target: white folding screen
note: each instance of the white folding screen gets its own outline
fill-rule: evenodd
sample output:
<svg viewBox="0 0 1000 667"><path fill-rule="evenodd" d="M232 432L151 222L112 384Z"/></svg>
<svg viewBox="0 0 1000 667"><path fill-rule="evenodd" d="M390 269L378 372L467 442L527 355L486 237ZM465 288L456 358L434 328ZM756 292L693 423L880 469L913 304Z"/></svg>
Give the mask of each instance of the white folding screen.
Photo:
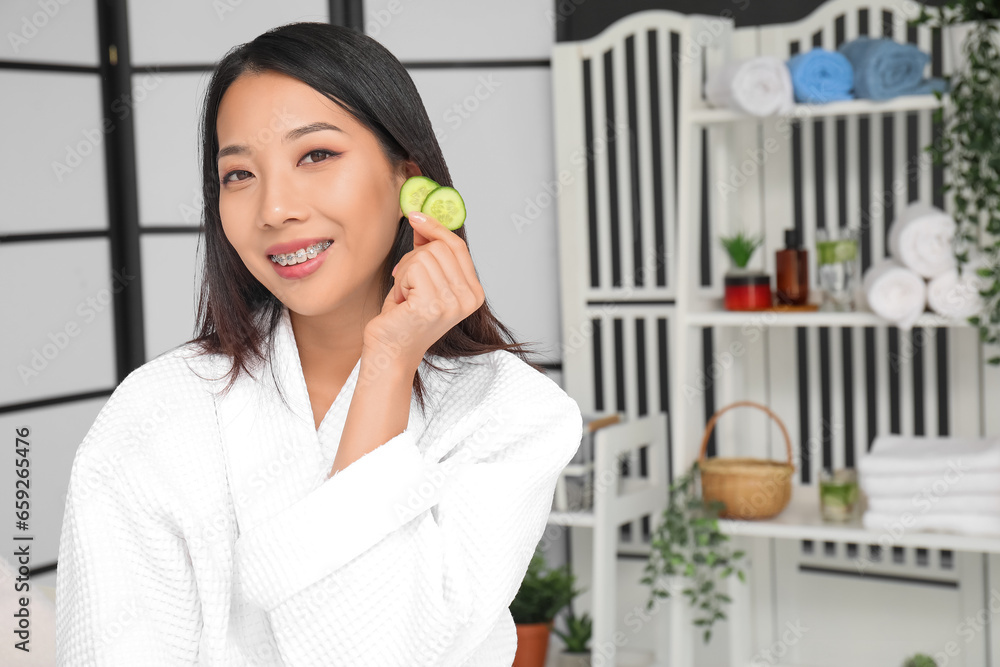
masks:
<svg viewBox="0 0 1000 667"><path fill-rule="evenodd" d="M75 449L104 399L98 397L114 380L114 350L110 293L116 283L109 260L107 187L96 6L93 0L69 3L9 0L0 4L0 83L4 99L0 109L0 203L0 301L6 316L0 339L4 365L0 389L0 428L13 448L16 429L29 429L30 513L27 529L17 535L30 537L32 586L55 586L55 571L48 568L56 561L65 490ZM12 450L0 488L0 497L15 499L14 454ZM5 558L13 562L13 550Z"/></svg>

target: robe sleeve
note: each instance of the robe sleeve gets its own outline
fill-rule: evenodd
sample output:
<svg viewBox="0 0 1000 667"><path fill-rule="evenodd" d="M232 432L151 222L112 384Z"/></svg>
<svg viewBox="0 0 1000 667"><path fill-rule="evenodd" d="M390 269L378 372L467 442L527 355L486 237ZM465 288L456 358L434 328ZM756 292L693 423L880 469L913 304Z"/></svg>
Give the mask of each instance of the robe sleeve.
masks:
<svg viewBox="0 0 1000 667"><path fill-rule="evenodd" d="M492 633L505 623L513 631L508 609L544 531L558 475L579 448L583 421L577 403L545 377L522 392L511 386L501 395L491 394L443 436L459 443L445 458L424 455L407 429L328 479L304 497L239 537L234 558L249 599L267 610L279 649L288 665L324 664L334 656L337 664L421 666L511 665L513 646L500 650Z"/></svg>
<svg viewBox="0 0 1000 667"><path fill-rule="evenodd" d="M136 459L130 456L130 447L143 441L136 436L141 410L125 382L113 393L77 451L71 471L60 538L57 573L56 614L57 665L65 666L131 667L142 664L196 665L202 624L202 616L193 569L185 541L143 493L144 475L125 472Z"/></svg>

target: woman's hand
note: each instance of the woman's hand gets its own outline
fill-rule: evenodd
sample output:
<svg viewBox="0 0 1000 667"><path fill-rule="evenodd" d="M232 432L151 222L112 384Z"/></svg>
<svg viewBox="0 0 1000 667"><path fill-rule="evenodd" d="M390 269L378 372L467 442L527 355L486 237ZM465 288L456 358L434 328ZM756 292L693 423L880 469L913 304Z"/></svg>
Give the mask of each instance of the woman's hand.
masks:
<svg viewBox="0 0 1000 667"><path fill-rule="evenodd" d="M427 350L455 325L477 310L485 302L485 293L477 278L467 244L462 239L431 216L413 211L407 218L413 229L413 249L403 256L393 271L394 283L384 302L380 314L369 321L364 332L364 349L390 355L389 363L402 365L408 370L416 370Z"/></svg>

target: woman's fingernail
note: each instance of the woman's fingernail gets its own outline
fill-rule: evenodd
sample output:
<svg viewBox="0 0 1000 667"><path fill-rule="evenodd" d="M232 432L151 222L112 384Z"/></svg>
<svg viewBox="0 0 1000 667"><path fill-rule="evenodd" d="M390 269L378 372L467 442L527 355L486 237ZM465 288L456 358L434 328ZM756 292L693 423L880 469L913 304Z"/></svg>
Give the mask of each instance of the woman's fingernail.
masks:
<svg viewBox="0 0 1000 667"><path fill-rule="evenodd" d="M426 215L420 212L411 212L408 217L411 221L420 222L426 222Z"/></svg>
<svg viewBox="0 0 1000 667"><path fill-rule="evenodd" d="M392 275L395 276L398 266L398 262L396 266L395 265L392 271Z"/></svg>

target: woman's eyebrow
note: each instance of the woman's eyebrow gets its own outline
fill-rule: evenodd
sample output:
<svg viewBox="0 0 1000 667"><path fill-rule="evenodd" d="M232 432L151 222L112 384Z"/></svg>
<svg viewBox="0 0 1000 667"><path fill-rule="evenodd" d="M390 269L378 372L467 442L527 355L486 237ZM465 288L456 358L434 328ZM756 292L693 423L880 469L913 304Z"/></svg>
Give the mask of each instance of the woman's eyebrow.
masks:
<svg viewBox="0 0 1000 667"><path fill-rule="evenodd" d="M282 139L283 143L299 138L309 133L326 130L331 130L347 134L345 131L336 126L326 122L315 122L290 130ZM239 144L228 145L220 149L217 155L217 160L230 155L242 155L250 152L249 148L245 145Z"/></svg>

